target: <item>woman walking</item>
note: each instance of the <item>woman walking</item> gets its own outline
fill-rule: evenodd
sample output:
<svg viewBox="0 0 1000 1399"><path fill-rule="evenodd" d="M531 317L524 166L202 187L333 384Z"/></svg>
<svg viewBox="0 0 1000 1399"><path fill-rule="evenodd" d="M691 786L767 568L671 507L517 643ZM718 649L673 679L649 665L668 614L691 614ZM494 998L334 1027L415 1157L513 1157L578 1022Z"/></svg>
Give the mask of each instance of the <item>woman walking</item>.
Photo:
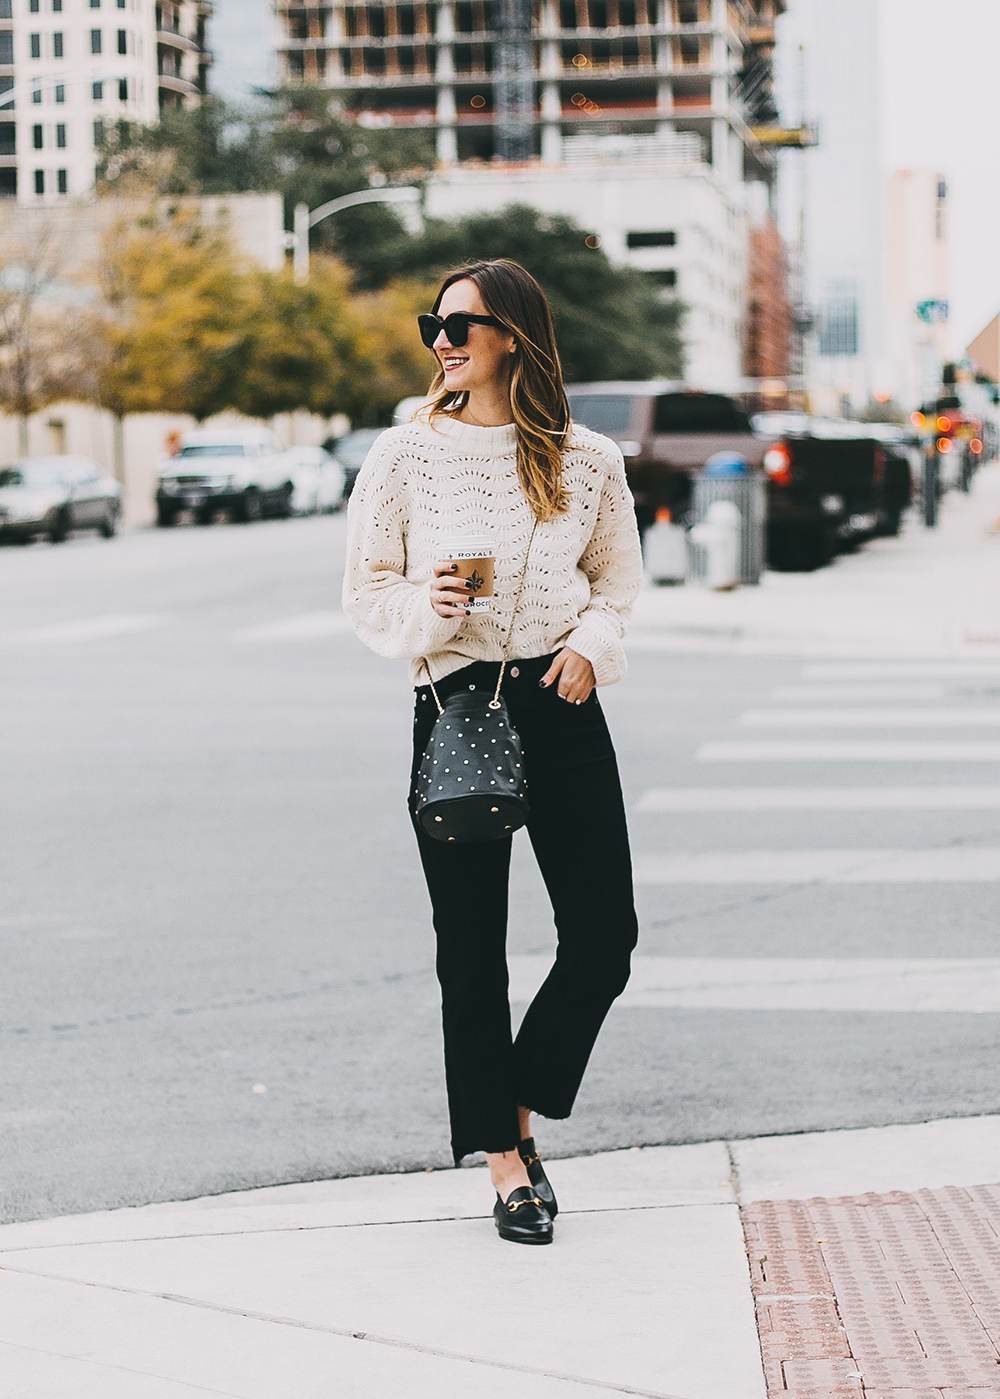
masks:
<svg viewBox="0 0 1000 1399"><path fill-rule="evenodd" d="M428 404L410 424L385 431L368 455L350 502L344 608L361 640L382 656L409 659L416 688L410 810L416 812L418 771L441 705L458 692L501 688L510 718L523 746L531 808L526 827L553 909L559 944L554 964L512 1040L505 945L511 836L456 844L433 839L414 821L436 931L452 1146L456 1164L473 1151L485 1151L497 1197L494 1214L501 1238L524 1243L550 1243L557 1202L534 1145L530 1114L568 1118L602 1021L627 982L637 934L627 830L615 755L595 690L625 673L622 633L641 580L640 545L620 451L612 441L571 423L547 302L535 279L514 261L472 263L446 277L431 314L419 317L421 337L439 361ZM467 583L444 557L443 539L484 536L495 540L496 595L492 611L473 609Z"/></svg>

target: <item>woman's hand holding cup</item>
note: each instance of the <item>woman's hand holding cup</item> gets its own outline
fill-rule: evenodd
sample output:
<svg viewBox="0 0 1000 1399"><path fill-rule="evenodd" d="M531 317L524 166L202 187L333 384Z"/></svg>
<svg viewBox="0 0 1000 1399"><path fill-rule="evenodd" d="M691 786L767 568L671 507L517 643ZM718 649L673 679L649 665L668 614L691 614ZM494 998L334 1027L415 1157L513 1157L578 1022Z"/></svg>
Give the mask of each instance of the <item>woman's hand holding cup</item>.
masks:
<svg viewBox="0 0 1000 1399"><path fill-rule="evenodd" d="M434 565L434 576L430 583L430 596L432 608L441 618L453 618L471 615L469 590L466 580L457 576L458 565L453 561L442 561Z"/></svg>
<svg viewBox="0 0 1000 1399"><path fill-rule="evenodd" d="M493 604L494 584L495 545L492 537L483 535L445 539L441 546L446 559L434 565L435 576L430 585L431 605L442 618L451 618L491 610Z"/></svg>

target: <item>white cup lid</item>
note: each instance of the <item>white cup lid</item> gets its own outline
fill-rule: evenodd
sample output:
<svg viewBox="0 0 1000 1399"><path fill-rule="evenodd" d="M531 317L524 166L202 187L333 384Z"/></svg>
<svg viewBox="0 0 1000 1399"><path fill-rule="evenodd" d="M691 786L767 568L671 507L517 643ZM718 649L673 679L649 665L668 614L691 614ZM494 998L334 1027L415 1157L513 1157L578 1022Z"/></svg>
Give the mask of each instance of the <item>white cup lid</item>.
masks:
<svg viewBox="0 0 1000 1399"><path fill-rule="evenodd" d="M442 548L451 552L460 551L474 557L475 556L491 557L495 551L495 540L489 536L471 536L449 537L442 541Z"/></svg>

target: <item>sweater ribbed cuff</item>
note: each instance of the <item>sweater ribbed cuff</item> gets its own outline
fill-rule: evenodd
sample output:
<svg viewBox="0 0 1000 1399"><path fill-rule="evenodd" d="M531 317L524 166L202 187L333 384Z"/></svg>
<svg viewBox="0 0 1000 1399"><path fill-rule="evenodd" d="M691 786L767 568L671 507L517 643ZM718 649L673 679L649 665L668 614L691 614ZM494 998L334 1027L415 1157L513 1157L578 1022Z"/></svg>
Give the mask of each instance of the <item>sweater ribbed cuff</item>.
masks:
<svg viewBox="0 0 1000 1399"><path fill-rule="evenodd" d="M621 641L584 624L567 636L564 645L589 661L594 671L597 687L603 687L619 682L626 674L627 662Z"/></svg>

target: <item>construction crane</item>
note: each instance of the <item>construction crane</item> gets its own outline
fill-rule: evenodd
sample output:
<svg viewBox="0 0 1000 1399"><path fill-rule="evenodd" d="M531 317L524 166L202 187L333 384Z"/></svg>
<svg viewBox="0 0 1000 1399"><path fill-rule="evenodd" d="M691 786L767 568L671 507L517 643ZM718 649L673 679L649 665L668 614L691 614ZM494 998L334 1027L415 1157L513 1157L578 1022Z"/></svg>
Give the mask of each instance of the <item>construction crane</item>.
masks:
<svg viewBox="0 0 1000 1399"><path fill-rule="evenodd" d="M532 46L532 0L499 0L497 39L494 52L494 92L496 123L496 153L502 160L519 163L528 161L534 156L534 131L535 119L533 51Z"/></svg>
<svg viewBox="0 0 1000 1399"><path fill-rule="evenodd" d="M779 125L771 125L751 127L752 136L762 145L789 148L803 149L818 146L818 129L813 123L794 127L787 127Z"/></svg>

